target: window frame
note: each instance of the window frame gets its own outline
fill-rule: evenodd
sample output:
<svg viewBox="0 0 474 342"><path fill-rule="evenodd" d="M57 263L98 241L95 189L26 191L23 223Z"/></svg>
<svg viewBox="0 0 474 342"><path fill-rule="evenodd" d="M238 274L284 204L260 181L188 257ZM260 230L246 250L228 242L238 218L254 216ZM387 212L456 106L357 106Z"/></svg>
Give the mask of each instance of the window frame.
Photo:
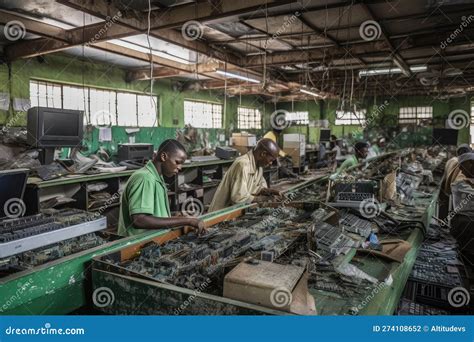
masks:
<svg viewBox="0 0 474 342"><path fill-rule="evenodd" d="M262 124L262 113L259 108L244 106L240 106L240 104L237 108L237 125L238 129L262 129L263 125ZM251 110L253 111L253 116L254 120L251 121L254 123L258 123L258 127L242 127L240 118L242 113L238 112L242 109ZM259 117L260 117L258 121L255 119L256 115L254 114L258 113Z"/></svg>
<svg viewBox="0 0 474 342"><path fill-rule="evenodd" d="M421 124L422 121L427 120L433 121L433 106L405 106L403 107L399 107L398 118L398 124L402 126L408 126L413 125L417 126ZM415 113L406 113L408 112L402 113L402 109L403 110L409 110L415 109ZM429 113L421 113L422 109L426 108L430 108ZM403 113L406 116L401 117ZM430 116L423 116L427 114Z"/></svg>
<svg viewBox="0 0 474 342"><path fill-rule="evenodd" d="M295 119L290 117L291 118L285 118L288 123L290 123L291 126L304 126L309 125L309 111L287 111L288 115L295 115L299 113L302 113L306 115L306 118L299 118Z"/></svg>
<svg viewBox="0 0 474 342"><path fill-rule="evenodd" d="M335 126L362 126L366 125L367 121L367 111L365 108L361 108L354 111L350 111L336 110L335 113ZM349 115L349 118L345 117Z"/></svg>
<svg viewBox="0 0 474 342"><path fill-rule="evenodd" d="M222 103L218 102L210 101L195 99L185 98L183 101L183 120L185 125L190 125L195 128L214 129L222 129L223 127L224 115L223 110L224 112L224 107ZM210 121L211 125L210 127L204 127L196 124L196 122L192 123L193 122L187 122L186 102L195 103L199 103L203 105L211 105L211 117ZM220 117L214 117L213 108L215 106L220 106ZM216 122L220 124L217 128L215 125Z"/></svg>
<svg viewBox="0 0 474 342"><path fill-rule="evenodd" d="M39 84L49 85L60 88L61 109L70 109L64 107L64 87L77 88L82 91L85 97L85 109L78 109L84 111L84 116L86 120L86 124L95 125L91 122L93 113L91 113L91 90L102 92L106 92L113 93L113 104L109 107L113 108L114 113L109 114L114 117L112 126L129 127L135 127L139 128L146 127L156 127L156 124L159 120L159 101L160 99L158 95L136 91L109 88L97 86L92 86L84 84L80 84L65 82L60 82L37 78L30 78L29 83L30 96L31 106L41 106L40 101L40 97L36 93L36 101L32 101L34 96L31 92L32 88L32 84L41 85ZM118 97L122 94L130 94L135 96L135 111L136 123L133 125L122 126L118 124L119 120ZM138 110L138 96L149 96L152 95L155 103L154 114L154 126L145 125L140 125L140 116ZM150 111L150 117L153 115Z"/></svg>

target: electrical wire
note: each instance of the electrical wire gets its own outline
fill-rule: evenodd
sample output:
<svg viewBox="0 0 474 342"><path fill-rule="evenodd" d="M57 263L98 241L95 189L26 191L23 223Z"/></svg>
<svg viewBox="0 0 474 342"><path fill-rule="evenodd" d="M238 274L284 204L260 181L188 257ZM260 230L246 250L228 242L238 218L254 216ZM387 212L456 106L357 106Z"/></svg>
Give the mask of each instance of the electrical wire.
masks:
<svg viewBox="0 0 474 342"><path fill-rule="evenodd" d="M150 103L155 111L156 115L152 127L158 127L159 125L158 117L158 113L157 112L158 108L157 104L153 95L153 81L154 83L153 74L153 70L154 66L153 59L153 50L151 44L150 38L151 22L151 0L148 0L148 4L147 25L147 31L146 36L149 50L150 62L150 93L149 91L150 99ZM153 138L154 132L153 130L152 134L152 138Z"/></svg>

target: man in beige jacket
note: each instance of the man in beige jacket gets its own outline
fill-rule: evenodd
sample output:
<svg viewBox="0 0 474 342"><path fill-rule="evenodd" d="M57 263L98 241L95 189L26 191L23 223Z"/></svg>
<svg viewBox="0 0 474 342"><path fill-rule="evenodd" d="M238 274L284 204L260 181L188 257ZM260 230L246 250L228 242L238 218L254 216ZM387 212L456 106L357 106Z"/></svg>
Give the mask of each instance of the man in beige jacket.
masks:
<svg viewBox="0 0 474 342"><path fill-rule="evenodd" d="M239 203L250 203L256 201L260 196L279 195L278 191L268 188L267 184L263 176L263 168L272 164L279 154L279 147L274 141L265 138L259 141L256 147L244 155L237 158L226 173L215 194L212 202L209 208L209 212L219 210L233 205Z"/></svg>

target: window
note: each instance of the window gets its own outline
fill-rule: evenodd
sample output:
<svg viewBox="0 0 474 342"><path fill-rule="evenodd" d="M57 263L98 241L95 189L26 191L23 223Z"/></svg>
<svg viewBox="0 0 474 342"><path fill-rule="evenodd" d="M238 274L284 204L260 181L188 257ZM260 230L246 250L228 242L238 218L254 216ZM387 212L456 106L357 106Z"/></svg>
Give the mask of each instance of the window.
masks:
<svg viewBox="0 0 474 342"><path fill-rule="evenodd" d="M158 99L156 96L142 95L134 93L100 89L87 87L65 85L56 83L32 80L30 82L30 98L32 106L39 106L78 110L83 110L85 113L85 121L93 125L113 125L138 127L151 127L156 126L157 116L157 103Z"/></svg>
<svg viewBox="0 0 474 342"><path fill-rule="evenodd" d="M433 116L432 107L427 106L425 107L400 107L399 112L399 124L414 124L418 125L425 121L431 121Z"/></svg>
<svg viewBox="0 0 474 342"><path fill-rule="evenodd" d="M93 125L117 125L116 104L116 96L115 92L106 90L90 89L89 92L90 122Z"/></svg>
<svg viewBox="0 0 474 342"><path fill-rule="evenodd" d="M118 93L117 96L117 124L120 126L138 126L136 111L137 113L137 105L136 94L126 93Z"/></svg>
<svg viewBox="0 0 474 342"><path fill-rule="evenodd" d="M82 110L86 112L86 116L90 116L88 111L89 107L87 103L88 99L89 91L87 88L75 87L71 86L63 85L62 89L63 93L63 109Z"/></svg>
<svg viewBox="0 0 474 342"><path fill-rule="evenodd" d="M308 125L309 123L309 113L306 111L298 111L294 112L289 112L287 115L286 120L290 122L295 125Z"/></svg>
<svg viewBox="0 0 474 342"><path fill-rule="evenodd" d="M156 116L157 110L157 98L144 95L137 95L138 117L138 121L141 126L152 127L157 125L157 114Z"/></svg>
<svg viewBox="0 0 474 342"><path fill-rule="evenodd" d="M222 105L214 103L206 102L184 100L184 121L185 125L190 125L197 128L222 128Z"/></svg>
<svg viewBox="0 0 474 342"><path fill-rule="evenodd" d="M62 108L61 97L61 87L55 84L43 82L36 82L34 83L30 83L30 100L32 106L37 106L55 108Z"/></svg>
<svg viewBox="0 0 474 342"><path fill-rule="evenodd" d="M262 120L260 111L258 109L243 107L238 106L238 129L262 129Z"/></svg>
<svg viewBox="0 0 474 342"><path fill-rule="evenodd" d="M336 117L335 124L338 125L361 125L361 126L365 125L366 121L366 110L364 109L359 109L361 110L349 111L344 111L340 110L336 111Z"/></svg>

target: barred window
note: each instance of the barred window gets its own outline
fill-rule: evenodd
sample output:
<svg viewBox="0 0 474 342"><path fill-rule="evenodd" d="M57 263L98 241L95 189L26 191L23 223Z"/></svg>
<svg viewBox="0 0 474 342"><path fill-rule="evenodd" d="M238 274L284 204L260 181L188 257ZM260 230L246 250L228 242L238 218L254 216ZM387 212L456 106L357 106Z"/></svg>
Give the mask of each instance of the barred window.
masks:
<svg viewBox="0 0 474 342"><path fill-rule="evenodd" d="M365 125L366 121L366 110L364 109L359 109L361 110L349 111L341 111L343 110L336 111L336 117L335 124L338 125Z"/></svg>
<svg viewBox="0 0 474 342"><path fill-rule="evenodd" d="M157 105L158 97L155 96L143 95L131 92L125 92L109 89L101 89L97 88L63 84L38 80L30 80L30 96L31 106L37 106L66 109L83 110L85 114L86 122L95 125L113 125L139 127L151 127L156 126L157 116Z"/></svg>
<svg viewBox="0 0 474 342"><path fill-rule="evenodd" d="M206 102L186 100L184 102L184 122L186 125L189 124L194 127L199 128L222 128L222 114L223 108L221 104Z"/></svg>
<svg viewBox="0 0 474 342"><path fill-rule="evenodd" d="M240 107L239 105L238 110L238 129L262 129L262 121L261 114L259 110L254 108Z"/></svg>
<svg viewBox="0 0 474 342"><path fill-rule="evenodd" d="M309 123L309 112L307 111L297 111L293 112L289 112L287 115L286 120L290 122L294 125L308 125Z"/></svg>
<svg viewBox="0 0 474 342"><path fill-rule="evenodd" d="M399 112L399 124L414 124L419 125L423 121L432 120L433 116L433 107L428 106L418 107L400 107Z"/></svg>

